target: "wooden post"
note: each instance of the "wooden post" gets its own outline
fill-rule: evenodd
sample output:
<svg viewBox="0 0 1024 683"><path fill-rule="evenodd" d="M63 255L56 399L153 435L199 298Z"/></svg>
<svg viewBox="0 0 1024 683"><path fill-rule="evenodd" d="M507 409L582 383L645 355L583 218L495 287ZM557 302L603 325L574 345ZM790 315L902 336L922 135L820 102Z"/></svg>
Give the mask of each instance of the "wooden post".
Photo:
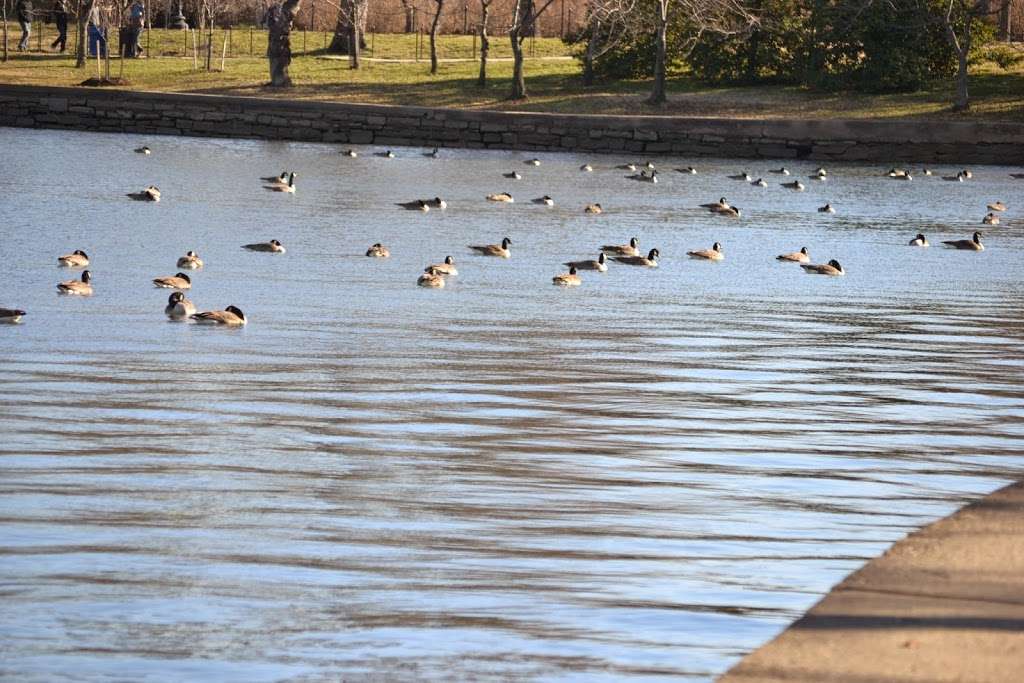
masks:
<svg viewBox="0 0 1024 683"><path fill-rule="evenodd" d="M188 56L188 48L189 28L182 32L184 33L184 45L183 56Z"/></svg>
<svg viewBox="0 0 1024 683"><path fill-rule="evenodd" d="M43 46L42 38L44 22L41 18L38 22L37 45L38 51L42 51L42 44Z"/></svg>
<svg viewBox="0 0 1024 683"><path fill-rule="evenodd" d="M227 54L228 44L228 37L229 33L225 31L223 39L222 56L220 72L225 72L225 59Z"/></svg>
<svg viewBox="0 0 1024 683"><path fill-rule="evenodd" d="M250 47L249 56L253 56L254 52L253 37L253 28L251 25L249 28L249 49Z"/></svg>
<svg viewBox="0 0 1024 683"><path fill-rule="evenodd" d="M228 56L233 56L233 36L232 27L229 25L227 28L228 52Z"/></svg>
<svg viewBox="0 0 1024 683"><path fill-rule="evenodd" d="M146 10L146 28L145 26L147 42L146 49L146 56L148 59L151 55L151 38L152 30L150 10L150 6L147 2L145 6Z"/></svg>
<svg viewBox="0 0 1024 683"><path fill-rule="evenodd" d="M7 17L7 4L6 0L3 0L3 55L2 59L3 63L8 61L8 40Z"/></svg>
<svg viewBox="0 0 1024 683"><path fill-rule="evenodd" d="M192 35L193 47L193 62L194 70L198 71L198 48L195 28L190 29Z"/></svg>
<svg viewBox="0 0 1024 683"><path fill-rule="evenodd" d="M560 36L563 40L566 34L565 31L565 0L561 0L560 6L561 10L560 27Z"/></svg>
<svg viewBox="0 0 1024 683"><path fill-rule="evenodd" d="M305 28L303 28L303 34L302 32L303 41L303 45L302 52L304 56L307 52L307 47L306 40L307 32Z"/></svg>
<svg viewBox="0 0 1024 683"><path fill-rule="evenodd" d="M477 37L475 32L474 32L472 40L472 58L475 62L476 56L476 41Z"/></svg>

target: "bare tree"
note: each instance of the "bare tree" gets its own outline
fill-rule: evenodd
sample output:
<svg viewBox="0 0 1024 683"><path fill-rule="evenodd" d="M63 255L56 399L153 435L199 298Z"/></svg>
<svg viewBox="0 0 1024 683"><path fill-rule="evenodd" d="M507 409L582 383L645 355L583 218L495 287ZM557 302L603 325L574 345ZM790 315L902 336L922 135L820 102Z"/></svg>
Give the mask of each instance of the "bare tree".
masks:
<svg viewBox="0 0 1024 683"><path fill-rule="evenodd" d="M437 6L431 26L430 35L430 39L431 75L436 75L438 70L438 64L436 42L438 29L444 8L444 4L445 0L433 0Z"/></svg>
<svg viewBox="0 0 1024 683"><path fill-rule="evenodd" d="M967 111L970 105L968 87L969 54L973 43L973 25L978 19L1000 13L1008 8L1011 0L949 0L946 9L941 18L948 40L956 55L958 64L956 76L956 93L953 107L953 111Z"/></svg>
<svg viewBox="0 0 1024 683"><path fill-rule="evenodd" d="M586 11L586 45L583 55L583 85L592 86L595 78L594 67L595 60L613 50L628 39L635 36L639 27L635 10L637 0L589 0Z"/></svg>
<svg viewBox="0 0 1024 683"><path fill-rule="evenodd" d="M368 10L368 0L342 0L337 4L327 0L328 4L335 7L337 11L334 36L328 50L333 53L350 55L350 68L359 69L359 51L366 48L364 36L366 29Z"/></svg>
<svg viewBox="0 0 1024 683"><path fill-rule="evenodd" d="M481 19L479 27L479 34L481 43L480 50L480 66L477 86L481 88L485 88L487 79L487 61L489 54L490 43L488 33L488 23L491 6L494 0L480 0L481 8Z"/></svg>
<svg viewBox="0 0 1024 683"><path fill-rule="evenodd" d="M413 0L400 0L401 5L404 17L404 33L408 34L415 32L415 8Z"/></svg>
<svg viewBox="0 0 1024 683"><path fill-rule="evenodd" d="M274 87L289 87L293 84L287 71L291 62L290 33L295 15L298 11L301 0L286 0L282 3L271 5L266 12L265 20L268 30L268 44L267 51L271 80L270 85Z"/></svg>
<svg viewBox="0 0 1024 683"><path fill-rule="evenodd" d="M540 0L541 4L538 10L533 0L514 0L512 15L512 22L508 33L510 38L513 55L513 71L512 88L508 99L514 100L527 98L525 82L523 44L526 37L535 34L537 19L550 7L554 0Z"/></svg>
<svg viewBox="0 0 1024 683"><path fill-rule="evenodd" d="M77 45L76 50L76 68L84 68L86 65L86 29L89 17L92 13L94 4L93 0L80 0L77 2L76 13Z"/></svg>

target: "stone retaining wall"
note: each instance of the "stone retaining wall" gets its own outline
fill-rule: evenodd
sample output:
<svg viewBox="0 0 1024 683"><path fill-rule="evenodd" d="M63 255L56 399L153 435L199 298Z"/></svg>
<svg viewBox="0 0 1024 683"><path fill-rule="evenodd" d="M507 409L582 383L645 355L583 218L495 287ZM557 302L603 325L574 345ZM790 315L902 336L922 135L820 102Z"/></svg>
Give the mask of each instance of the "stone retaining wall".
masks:
<svg viewBox="0 0 1024 683"><path fill-rule="evenodd" d="M608 153L644 158L657 155L875 161L886 165L912 162L960 165L985 163L1024 164L1024 124L1009 123L836 120L740 120L674 117L584 116L310 102L258 98L140 92L86 88L58 88L0 85L0 126L69 129L155 135L179 135L256 138L386 146L424 146Z"/></svg>

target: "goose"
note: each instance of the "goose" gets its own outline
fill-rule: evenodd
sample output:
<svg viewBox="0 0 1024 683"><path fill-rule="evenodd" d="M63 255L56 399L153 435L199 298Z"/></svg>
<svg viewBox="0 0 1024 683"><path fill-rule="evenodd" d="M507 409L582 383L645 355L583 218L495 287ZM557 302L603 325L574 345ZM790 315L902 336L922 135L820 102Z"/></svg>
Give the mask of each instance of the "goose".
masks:
<svg viewBox="0 0 1024 683"><path fill-rule="evenodd" d="M591 214L599 214L603 213L603 209L600 203L593 203L585 206L584 213Z"/></svg>
<svg viewBox="0 0 1024 683"><path fill-rule="evenodd" d="M180 272L173 276L159 277L152 280L155 287L162 288L169 288L183 290L191 288L191 281L188 275Z"/></svg>
<svg viewBox="0 0 1024 683"><path fill-rule="evenodd" d="M659 250L655 248L650 250L646 257L640 256L614 256L612 260L629 265L638 266L649 267L653 268L658 266L657 262L660 255Z"/></svg>
<svg viewBox="0 0 1024 683"><path fill-rule="evenodd" d="M637 166L633 163L627 163L620 165L616 166L617 169L632 171L637 171Z"/></svg>
<svg viewBox="0 0 1024 683"><path fill-rule="evenodd" d="M819 167L819 168L815 170L813 176L820 177L818 178L823 178L827 176L827 172L825 168Z"/></svg>
<svg viewBox="0 0 1024 683"><path fill-rule="evenodd" d="M975 231L971 240L966 239L943 241L943 244L949 247L961 250L968 250L981 251L985 249L981 242L982 233Z"/></svg>
<svg viewBox="0 0 1024 683"><path fill-rule="evenodd" d="M918 233L916 237L909 242L909 246L924 247L928 247L929 243L926 238L924 234Z"/></svg>
<svg viewBox="0 0 1024 683"><path fill-rule="evenodd" d="M539 166L541 165L541 161L537 158L533 158L525 162L528 165L535 166Z"/></svg>
<svg viewBox="0 0 1024 683"><path fill-rule="evenodd" d="M491 194L486 196L486 200L494 202L511 203L515 202L511 194L506 192L500 192L502 193Z"/></svg>
<svg viewBox="0 0 1024 683"><path fill-rule="evenodd" d="M803 191L806 187L798 180L786 183L781 183L782 186L795 191Z"/></svg>
<svg viewBox="0 0 1024 683"><path fill-rule="evenodd" d="M825 213L834 214L835 210L830 203L825 203L827 204L823 206L818 208L818 213Z"/></svg>
<svg viewBox="0 0 1024 683"><path fill-rule="evenodd" d="M390 251L380 243L374 243L365 253L366 257L385 258L390 258Z"/></svg>
<svg viewBox="0 0 1024 683"><path fill-rule="evenodd" d="M808 263L810 259L807 247L803 246L798 252L794 252L778 255L775 260L789 262Z"/></svg>
<svg viewBox="0 0 1024 683"><path fill-rule="evenodd" d="M772 174L788 176L790 175L790 171L783 166L778 169L774 169L770 171Z"/></svg>
<svg viewBox="0 0 1024 683"><path fill-rule="evenodd" d="M455 262L452 256L448 254L443 263L430 265L425 268L425 272L437 275L452 276L457 276L458 272L455 266Z"/></svg>
<svg viewBox="0 0 1024 683"><path fill-rule="evenodd" d="M421 199L411 201L402 203L397 203L397 205L407 210L426 212L430 210L430 206L428 202Z"/></svg>
<svg viewBox="0 0 1024 683"><path fill-rule="evenodd" d="M725 197L721 197L717 202L701 204L700 207L710 209L712 210L717 209L727 209L731 208L727 201Z"/></svg>
<svg viewBox="0 0 1024 683"><path fill-rule="evenodd" d="M425 200L428 205L441 210L446 210L448 205L446 201L439 197L436 197L432 199Z"/></svg>
<svg viewBox="0 0 1024 683"><path fill-rule="evenodd" d="M632 237L627 245L605 245L601 247L601 252L613 255L632 256L639 256L640 254L638 247L639 241L637 237Z"/></svg>
<svg viewBox="0 0 1024 683"><path fill-rule="evenodd" d="M144 146L134 149L135 153L138 153L144 155L151 155L151 150L148 146Z"/></svg>
<svg viewBox="0 0 1024 683"><path fill-rule="evenodd" d="M430 152L425 152L424 155L429 158L439 158L439 148L435 146Z"/></svg>
<svg viewBox="0 0 1024 683"><path fill-rule="evenodd" d="M808 175L809 179L819 181L826 181L828 178L827 174L822 174L814 173L816 174ZM822 168L818 170L823 170Z"/></svg>
<svg viewBox="0 0 1024 683"><path fill-rule="evenodd" d="M579 286L582 281L575 267L570 267L568 273L559 274L553 277L552 281L554 285L566 287L573 286Z"/></svg>
<svg viewBox="0 0 1024 683"><path fill-rule="evenodd" d="M751 182L751 185L759 187L765 188L768 186L766 181L765 181L761 178L759 178Z"/></svg>
<svg viewBox="0 0 1024 683"><path fill-rule="evenodd" d="M15 324L20 322L22 317L27 314L24 310L14 309L0 308L0 323Z"/></svg>
<svg viewBox="0 0 1024 683"><path fill-rule="evenodd" d="M348 157L353 158L359 157L358 156L358 154L355 150L351 149L346 149L342 154Z"/></svg>
<svg viewBox="0 0 1024 683"><path fill-rule="evenodd" d="M990 211L999 212L1003 212L1007 210L1007 206L1002 202L998 201L993 203L988 204L987 207Z"/></svg>
<svg viewBox="0 0 1024 683"><path fill-rule="evenodd" d="M891 175L892 179L903 181L912 181L913 177L911 173L907 171L900 171L895 175Z"/></svg>
<svg viewBox="0 0 1024 683"><path fill-rule="evenodd" d="M194 304L186 298L182 292L176 291L169 296L168 303L165 309L165 313L171 320L178 321L186 320L196 313L196 309Z"/></svg>
<svg viewBox="0 0 1024 683"><path fill-rule="evenodd" d="M553 206L554 204L553 198L547 195L538 198L536 198L531 201L535 204L539 204L549 206Z"/></svg>
<svg viewBox="0 0 1024 683"><path fill-rule="evenodd" d="M285 253L286 250L278 240L273 239L268 242L255 243L243 245L243 248L252 251L278 253Z"/></svg>
<svg viewBox="0 0 1024 683"><path fill-rule="evenodd" d="M161 191L155 186L152 185L139 192L129 193L125 195L136 201L142 201L159 202L161 198Z"/></svg>
<svg viewBox="0 0 1024 683"><path fill-rule="evenodd" d="M57 284L57 289L60 294L69 295L90 296L93 292L91 284L92 277L90 270L84 270L81 275L81 280L75 280L65 281Z"/></svg>
<svg viewBox="0 0 1024 683"><path fill-rule="evenodd" d="M580 166L580 171L585 172L591 172L593 171L593 167L588 163L587 163Z"/></svg>
<svg viewBox="0 0 1024 683"><path fill-rule="evenodd" d="M516 180L520 180L522 178L521 174L516 171L511 171L513 172L503 174L503 177L510 179Z"/></svg>
<svg viewBox="0 0 1024 683"><path fill-rule="evenodd" d="M395 158L395 154L390 150L386 150L388 151L380 152L376 153L375 156L383 158L387 158L390 159Z"/></svg>
<svg viewBox="0 0 1024 683"><path fill-rule="evenodd" d="M651 161L648 161L644 164L646 168L650 170L654 170L656 168L655 164Z"/></svg>
<svg viewBox="0 0 1024 683"><path fill-rule="evenodd" d="M697 171L694 166L690 166L683 168L676 168L675 170L680 173L693 175L697 175Z"/></svg>
<svg viewBox="0 0 1024 683"><path fill-rule="evenodd" d="M932 170L928 168L924 168L921 173L925 176L932 176L933 174Z"/></svg>
<svg viewBox="0 0 1024 683"><path fill-rule="evenodd" d="M566 262L563 265L567 266L576 270L592 270L600 272L607 272L606 254L604 252L600 252L596 260L586 260Z"/></svg>
<svg viewBox="0 0 1024 683"><path fill-rule="evenodd" d="M1010 177L1016 179L1024 179L1024 173L1012 173L1011 172Z"/></svg>
<svg viewBox="0 0 1024 683"><path fill-rule="evenodd" d="M626 176L630 179L636 180L642 182L658 183L657 171L653 171L649 174L643 169L640 173L629 176Z"/></svg>
<svg viewBox="0 0 1024 683"><path fill-rule="evenodd" d="M425 272L417 279L417 285L422 287L435 288L441 288L445 287L445 277L439 274L429 272Z"/></svg>
<svg viewBox="0 0 1024 683"><path fill-rule="evenodd" d="M176 264L178 268L194 269L200 269L203 267L204 263L201 258L197 255L195 251L188 251L185 256L179 257Z"/></svg>
<svg viewBox="0 0 1024 683"><path fill-rule="evenodd" d="M983 218L982 223L988 225L997 225L1001 222L999 216L992 212L990 212Z"/></svg>
<svg viewBox="0 0 1024 683"><path fill-rule="evenodd" d="M287 183L278 183L262 186L269 191L287 193L295 193L295 179L297 174L294 172L290 172Z"/></svg>
<svg viewBox="0 0 1024 683"><path fill-rule="evenodd" d="M737 218L743 216L740 207L730 206L726 208L715 208L709 209L709 212L719 215Z"/></svg>
<svg viewBox="0 0 1024 683"><path fill-rule="evenodd" d="M747 172L743 172L738 174L728 176L729 179L738 180L749 182L752 180L751 176Z"/></svg>
<svg viewBox="0 0 1024 683"><path fill-rule="evenodd" d="M690 257L708 260L719 261L724 259L724 253L722 252L722 248L719 242L715 242L711 249L698 250L694 251L688 251L687 253Z"/></svg>
<svg viewBox="0 0 1024 683"><path fill-rule="evenodd" d="M200 324L232 326L246 326L247 320L243 312L237 307L230 305L223 310L199 312L191 315L190 318Z"/></svg>
<svg viewBox="0 0 1024 683"><path fill-rule="evenodd" d="M509 237L504 237L500 245L493 244L487 245L469 245L469 248L483 255L505 258L509 258L511 254L509 248L511 241Z"/></svg>
<svg viewBox="0 0 1024 683"><path fill-rule="evenodd" d="M949 182L964 182L965 178L961 173L958 173L954 176L943 176L942 179Z"/></svg>
<svg viewBox="0 0 1024 683"><path fill-rule="evenodd" d="M283 171L279 176L275 176L261 177L260 180L266 183L273 184L287 184L288 182L289 173L287 171Z"/></svg>
<svg viewBox="0 0 1024 683"><path fill-rule="evenodd" d="M969 179L973 178L973 175L971 171L966 169L964 169L960 171L959 175L962 175L965 179Z"/></svg>
<svg viewBox="0 0 1024 683"><path fill-rule="evenodd" d="M67 267L84 267L89 265L89 259L87 254L81 250L75 250L73 253L64 255L58 257L58 262L60 266Z"/></svg>
<svg viewBox="0 0 1024 683"><path fill-rule="evenodd" d="M833 259L826 264L801 264L801 266L808 274L817 274L833 276L838 276L846 274L837 260Z"/></svg>

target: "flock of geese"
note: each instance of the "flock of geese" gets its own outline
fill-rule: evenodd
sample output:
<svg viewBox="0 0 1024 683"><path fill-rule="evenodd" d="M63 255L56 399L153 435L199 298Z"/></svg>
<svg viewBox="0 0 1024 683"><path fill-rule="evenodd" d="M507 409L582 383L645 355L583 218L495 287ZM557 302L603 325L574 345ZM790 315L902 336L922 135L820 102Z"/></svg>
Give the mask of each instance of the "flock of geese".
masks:
<svg viewBox="0 0 1024 683"><path fill-rule="evenodd" d="M192 288L191 278L184 270L199 270L205 264L195 251L189 251L177 260L178 273L172 276L156 277L152 282L155 287L176 290L170 295L164 311L170 320L234 327L243 326L248 322L242 310L232 304L221 310L199 311L183 292ZM568 288L581 285L580 271L607 272L609 260L628 266L657 268L661 252L656 247L642 254L637 236L625 244L600 246L597 258L564 262L569 271L553 276L552 284ZM84 269L79 279L57 283L58 294L73 296L90 296L93 292L88 253L80 249L58 257L58 266ZM830 276L845 275L842 265L834 258L825 263L811 264L807 246L798 251L777 255L776 260L797 263L806 273ZM443 288L448 278L458 276L453 256L448 255L443 262L427 265L416 281L420 287ZM263 187L268 191L295 194L297 172L284 171L278 175L262 177ZM467 245L476 255L510 259L512 240L505 236L499 244ZM718 201L699 205L714 215L740 218L743 211L722 197ZM399 203L398 207L415 211L445 210L448 204L439 197ZM945 240L942 245L959 250L982 251L981 233L976 231L970 239ZM690 258L720 262L725 256L721 243L715 242L711 248L688 251ZM247 250L281 255L287 251L279 240L241 245ZM658 183L658 172L653 162L646 162L641 169L627 178L641 182ZM128 197L136 201L159 202L162 194L157 186L151 185L141 191L129 193ZM1008 210L1005 203L998 201L986 205L989 212L981 221L987 225L999 225L999 214ZM27 314L23 310L0 308L0 322L17 323ZM390 258L390 250L381 243L375 243L364 253L369 258ZM768 187L763 178L754 179L745 171L728 177L760 187ZM910 181L914 178L909 170L892 168L885 175L898 181ZM508 191L485 196L488 201L511 204L515 198ZM963 169L954 176L942 176L947 181L964 182L974 177L971 171ZM783 188L802 192L806 186L798 179L779 183ZM808 178L813 181L824 182L829 178L826 168L818 168ZM914 247L929 247L926 235L918 233L908 244ZM599 214L604 210L598 202L583 206L584 213ZM532 199L532 203L553 206L553 198L546 195ZM769 171L774 176L791 176L791 171L783 167ZM639 164L629 163L614 167L620 170L637 171ZM695 167L674 168L679 173L694 175L698 173ZM518 171L502 174L507 179L518 180L523 177ZM827 203L817 210L822 213L835 213L835 208ZM396 158L391 150L375 153L382 158ZM139 147L134 152L145 155L153 153L150 147ZM591 172L595 169L590 163L580 166L580 172ZM436 158L440 151L435 148L423 156ZM358 157L358 152L350 149L342 153L349 157ZM524 162L531 166L539 166L541 161L535 158ZM931 176L932 170L923 169L922 175ZM1013 178L1024 179L1024 174L1011 174Z"/></svg>

